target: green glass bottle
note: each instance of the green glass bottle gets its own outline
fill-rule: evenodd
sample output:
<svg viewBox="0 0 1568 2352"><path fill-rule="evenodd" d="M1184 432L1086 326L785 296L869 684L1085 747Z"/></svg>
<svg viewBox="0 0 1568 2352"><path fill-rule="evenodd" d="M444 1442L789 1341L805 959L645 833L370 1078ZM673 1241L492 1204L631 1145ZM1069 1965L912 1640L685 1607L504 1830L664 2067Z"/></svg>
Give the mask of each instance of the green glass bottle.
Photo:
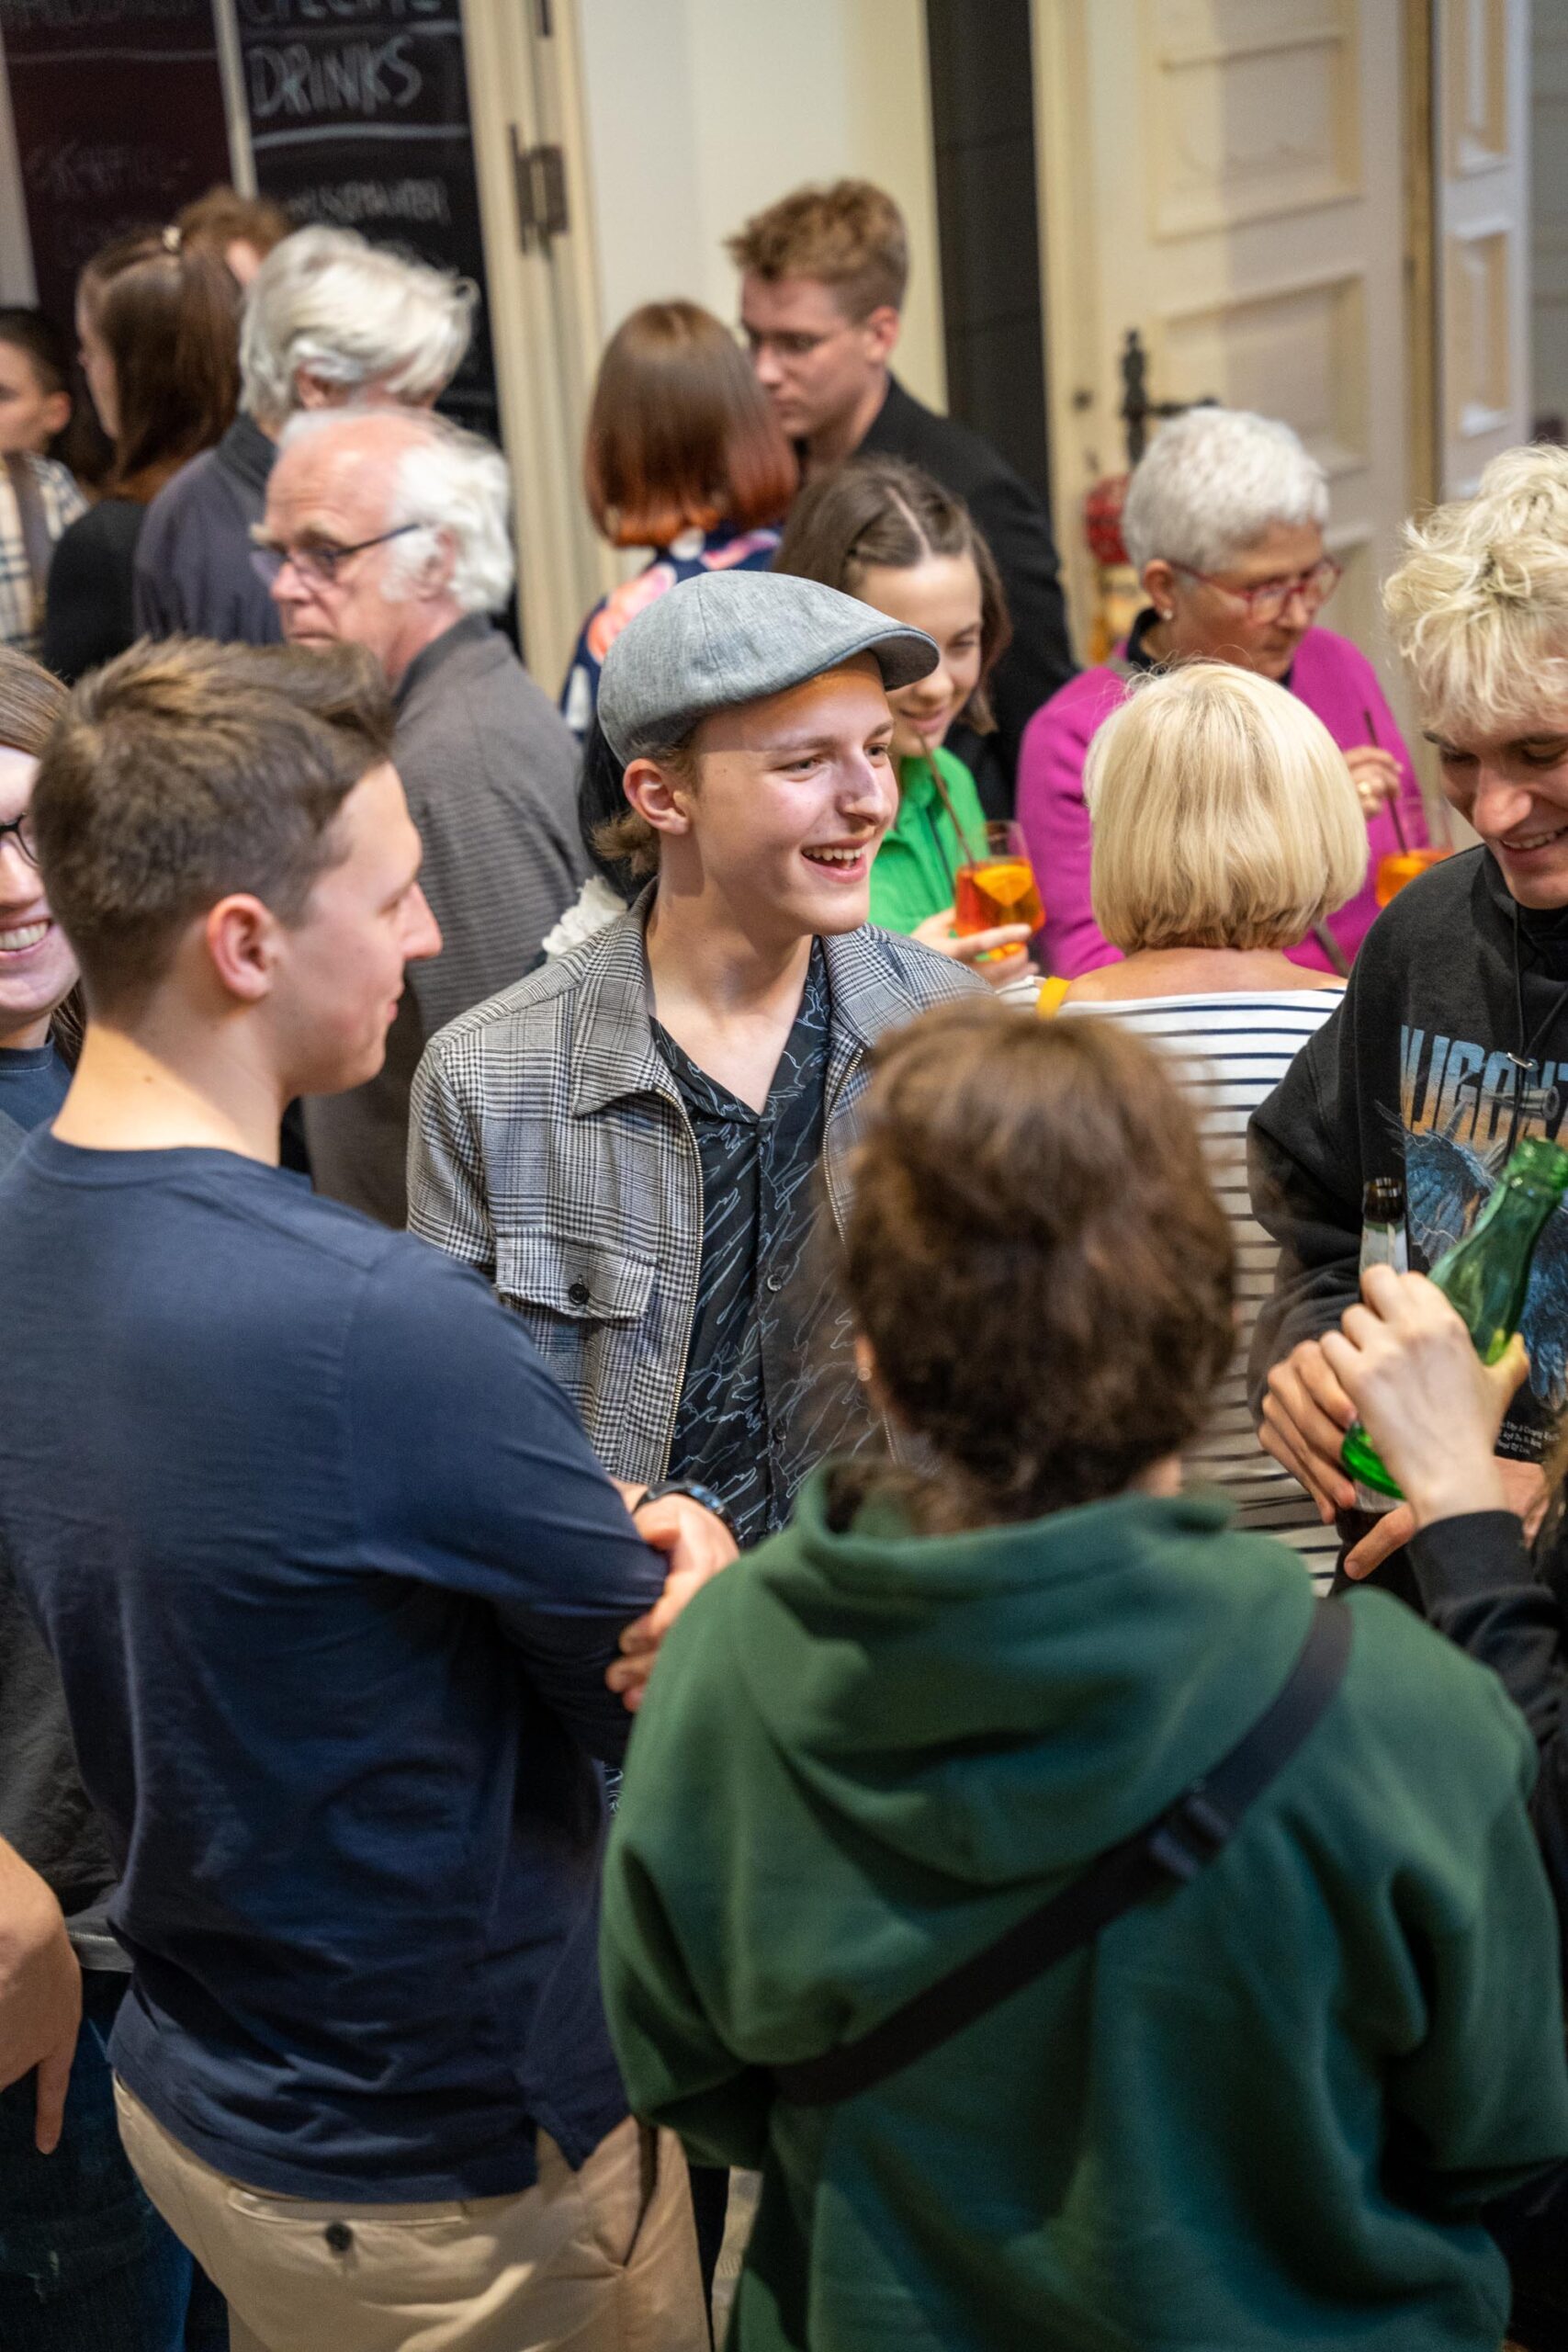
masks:
<svg viewBox="0 0 1568 2352"><path fill-rule="evenodd" d="M1429 1276L1458 1311L1483 1363L1497 1363L1517 1329L1525 1302L1534 1250L1545 1225L1568 1188L1568 1151L1542 1138L1529 1138L1519 1144L1469 1234L1441 1257ZM1380 1494L1401 1499L1401 1491L1372 1446L1363 1425L1357 1421L1346 1435L1340 1458L1353 1477Z"/></svg>

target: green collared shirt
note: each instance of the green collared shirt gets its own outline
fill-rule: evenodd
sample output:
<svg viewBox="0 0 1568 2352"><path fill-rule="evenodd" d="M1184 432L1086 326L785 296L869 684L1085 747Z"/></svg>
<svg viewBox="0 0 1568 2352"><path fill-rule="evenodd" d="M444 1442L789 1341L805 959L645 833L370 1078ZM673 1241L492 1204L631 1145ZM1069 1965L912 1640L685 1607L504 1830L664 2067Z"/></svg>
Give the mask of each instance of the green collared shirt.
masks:
<svg viewBox="0 0 1568 2352"><path fill-rule="evenodd" d="M984 855L986 819L972 775L957 757L939 747L933 756L966 842L961 839L939 793L931 758L911 758L899 763L899 813L878 851L870 877L870 921L875 925L908 935L922 922L953 905L953 874L971 854Z"/></svg>

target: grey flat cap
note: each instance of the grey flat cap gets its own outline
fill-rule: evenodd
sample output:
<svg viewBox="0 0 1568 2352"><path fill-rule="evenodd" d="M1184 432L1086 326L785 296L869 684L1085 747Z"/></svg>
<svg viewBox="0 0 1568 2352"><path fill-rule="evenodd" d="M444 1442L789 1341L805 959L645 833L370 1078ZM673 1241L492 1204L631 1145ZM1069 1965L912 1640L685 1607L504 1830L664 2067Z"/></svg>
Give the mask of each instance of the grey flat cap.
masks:
<svg viewBox="0 0 1568 2352"><path fill-rule="evenodd" d="M886 689L907 685L936 667L939 648L925 633L895 624L871 605L820 583L789 575L739 571L705 572L670 590L636 617L613 642L604 662L597 705L601 727L614 752L625 763L681 741L703 718L785 691L868 651L876 657Z"/></svg>

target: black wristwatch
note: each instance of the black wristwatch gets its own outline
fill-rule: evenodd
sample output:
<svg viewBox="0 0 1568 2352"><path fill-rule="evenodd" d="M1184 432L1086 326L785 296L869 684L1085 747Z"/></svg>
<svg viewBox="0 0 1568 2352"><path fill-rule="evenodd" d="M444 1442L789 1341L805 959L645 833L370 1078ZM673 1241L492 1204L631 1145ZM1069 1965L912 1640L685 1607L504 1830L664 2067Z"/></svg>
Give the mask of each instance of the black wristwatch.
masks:
<svg viewBox="0 0 1568 2352"><path fill-rule="evenodd" d="M739 1547L739 1534L726 1505L713 1488L695 1481L676 1479L660 1482L649 1487L633 1509L633 1517L646 1504L674 1494L687 1497L720 1520Z"/></svg>

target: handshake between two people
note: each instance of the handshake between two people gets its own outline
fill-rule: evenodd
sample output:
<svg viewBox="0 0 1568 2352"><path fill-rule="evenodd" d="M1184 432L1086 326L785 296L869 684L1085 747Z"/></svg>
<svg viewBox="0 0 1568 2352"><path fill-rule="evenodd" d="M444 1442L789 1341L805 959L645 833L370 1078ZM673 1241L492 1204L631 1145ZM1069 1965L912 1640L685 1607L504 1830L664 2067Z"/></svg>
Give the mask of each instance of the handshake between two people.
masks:
<svg viewBox="0 0 1568 2352"><path fill-rule="evenodd" d="M1348 1577L1364 1578L1419 1530L1448 1517L1492 1510L1512 1510L1533 1537L1548 1499L1541 1466L1496 1455L1496 1443L1509 1404L1529 1370L1526 1348L1517 1334L1495 1365L1481 1363L1464 1323L1444 1295L1424 1276L1373 1265L1362 1275L1362 1301L1346 1310L1340 1329L1301 1343L1269 1373L1260 1430L1261 1444L1312 1494L1325 1525L1356 1504L1356 1490L1340 1457L1345 1434L1359 1419L1406 1499L1383 1514L1344 1561Z"/></svg>

